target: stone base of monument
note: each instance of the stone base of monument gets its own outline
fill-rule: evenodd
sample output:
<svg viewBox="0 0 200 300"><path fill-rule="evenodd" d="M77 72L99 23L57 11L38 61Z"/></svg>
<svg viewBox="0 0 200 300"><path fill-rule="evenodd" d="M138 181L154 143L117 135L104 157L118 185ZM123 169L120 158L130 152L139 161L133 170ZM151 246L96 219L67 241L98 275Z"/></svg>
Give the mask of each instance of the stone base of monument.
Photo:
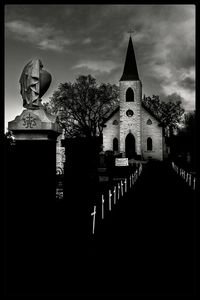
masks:
<svg viewBox="0 0 200 300"><path fill-rule="evenodd" d="M16 140L15 145L10 145L7 150L6 169L6 173L7 192L6 199L7 221L8 263L12 271L10 274L13 276L13 283L19 276L18 272L30 273L32 269L38 267L48 259L48 255L52 254L52 246L54 237L55 225L55 220L53 213L55 209L56 197L56 141L57 137L62 131L57 123L55 118L42 109L36 110L31 110L25 109L21 115L16 117L14 121L9 122L8 129L11 130Z"/></svg>
<svg viewBox="0 0 200 300"><path fill-rule="evenodd" d="M34 202L42 203L50 203L50 199L55 199L55 187L56 165L56 145L57 137L63 132L56 120L56 117L50 114L43 109L32 110L26 109L12 121L8 123L8 129L13 133L16 143L13 147L13 152L8 159L13 162L10 166L14 175L15 173L12 184L16 185L17 181L17 189L20 193L20 198L25 197L27 203L27 198L34 198Z"/></svg>
<svg viewBox="0 0 200 300"><path fill-rule="evenodd" d="M59 125L56 121L56 116L54 116L49 113L45 110L41 108L41 109L32 110L32 109L24 109L20 116L17 116L13 121L9 122L8 123L8 129L13 132L14 135L16 140L56 140L57 136L61 134L62 130Z"/></svg>

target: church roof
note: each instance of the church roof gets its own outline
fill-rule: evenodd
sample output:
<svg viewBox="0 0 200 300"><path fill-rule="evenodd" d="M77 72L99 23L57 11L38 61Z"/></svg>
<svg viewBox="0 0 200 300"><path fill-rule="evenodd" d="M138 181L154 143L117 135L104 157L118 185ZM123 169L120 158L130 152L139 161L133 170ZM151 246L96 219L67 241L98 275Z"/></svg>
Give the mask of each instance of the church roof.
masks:
<svg viewBox="0 0 200 300"><path fill-rule="evenodd" d="M157 115L146 106L145 105L142 101L142 107L152 116L158 121L160 126L162 126L163 125L161 121Z"/></svg>
<svg viewBox="0 0 200 300"><path fill-rule="evenodd" d="M136 61L133 45L131 37L130 37L127 50L126 57L123 74L120 80L120 81L135 80L139 80L139 78Z"/></svg>
<svg viewBox="0 0 200 300"><path fill-rule="evenodd" d="M118 106L117 108L112 111L110 115L106 118L104 118L103 124L104 124L114 115L118 112L120 107Z"/></svg>

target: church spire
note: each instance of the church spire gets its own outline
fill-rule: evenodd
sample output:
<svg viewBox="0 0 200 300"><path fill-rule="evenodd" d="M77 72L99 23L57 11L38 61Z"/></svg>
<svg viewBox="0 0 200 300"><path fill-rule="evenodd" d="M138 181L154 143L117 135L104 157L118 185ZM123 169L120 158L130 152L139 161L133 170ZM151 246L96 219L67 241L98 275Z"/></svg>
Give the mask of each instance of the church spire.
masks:
<svg viewBox="0 0 200 300"><path fill-rule="evenodd" d="M134 50L131 36L130 35L128 47L126 55L126 57L123 74L120 80L120 81L139 80L139 77L137 67Z"/></svg>

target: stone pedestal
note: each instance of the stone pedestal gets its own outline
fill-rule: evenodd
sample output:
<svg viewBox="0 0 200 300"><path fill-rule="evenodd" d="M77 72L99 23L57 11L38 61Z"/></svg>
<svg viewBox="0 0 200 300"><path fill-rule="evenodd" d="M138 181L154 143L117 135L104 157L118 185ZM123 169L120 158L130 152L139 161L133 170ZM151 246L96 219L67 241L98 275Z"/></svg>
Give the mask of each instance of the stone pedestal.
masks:
<svg viewBox="0 0 200 300"><path fill-rule="evenodd" d="M33 268L46 260L51 251L49 244L53 239L53 235L55 230L55 218L54 214L56 201L55 197L56 193L56 141L57 137L62 131L57 122L55 117L51 115L42 109L36 110L31 110L25 109L21 114L8 124L8 129L11 130L16 140L15 145L8 146L6 162L6 186L7 193L6 197L7 221L8 253L8 260L12 265L12 273L16 270L16 274L13 273L13 278L18 276L18 269L23 270L24 274Z"/></svg>
<svg viewBox="0 0 200 300"><path fill-rule="evenodd" d="M25 109L21 114L21 115L16 117L14 121L8 122L8 129L12 131L14 135L16 140L52 140L56 140L58 135L62 134L62 130L56 121L56 116L54 116L49 113L43 109L39 109L35 110Z"/></svg>
<svg viewBox="0 0 200 300"><path fill-rule="evenodd" d="M12 163L10 166L13 176L12 184L17 185L17 189L19 192L20 198L24 197L26 204L28 199L32 199L33 203L38 202L38 205L48 204L56 199L55 198L56 157L56 144L57 136L61 134L62 130L56 121L56 117L46 112L44 109L32 110L25 109L20 116L18 116L12 121L8 123L8 129L12 131L16 141L16 145L14 146L9 158Z"/></svg>

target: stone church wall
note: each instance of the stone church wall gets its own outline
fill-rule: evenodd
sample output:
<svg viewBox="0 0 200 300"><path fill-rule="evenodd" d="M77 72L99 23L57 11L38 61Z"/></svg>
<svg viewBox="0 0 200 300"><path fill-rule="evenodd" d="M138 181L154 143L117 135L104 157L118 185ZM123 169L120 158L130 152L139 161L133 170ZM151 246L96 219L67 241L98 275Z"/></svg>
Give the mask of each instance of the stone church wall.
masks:
<svg viewBox="0 0 200 300"><path fill-rule="evenodd" d="M125 139L128 133L130 132L134 135L136 144L136 151L138 155L141 154L141 130L140 126L141 106L142 87L140 81L123 81L121 82L120 83L120 152L125 152ZM129 87L133 89L134 95L134 102L126 102L126 92ZM129 109L133 110L134 114L132 117L128 117L125 112Z"/></svg>
<svg viewBox="0 0 200 300"><path fill-rule="evenodd" d="M143 108L142 109L142 140L143 158L146 159L150 158L154 159L163 160L163 144L162 127L158 127L158 121L152 116ZM147 150L147 139L148 137L152 137L153 147L152 151ZM152 125L148 125L147 122L149 119L152 121Z"/></svg>
<svg viewBox="0 0 200 300"><path fill-rule="evenodd" d="M119 142L119 112L118 112L110 118L106 123L106 127L103 130L103 147L104 145L103 151L112 150L113 150L113 139L116 138L118 139L118 143ZM118 123L117 125L113 124L113 120L114 122L116 120Z"/></svg>

